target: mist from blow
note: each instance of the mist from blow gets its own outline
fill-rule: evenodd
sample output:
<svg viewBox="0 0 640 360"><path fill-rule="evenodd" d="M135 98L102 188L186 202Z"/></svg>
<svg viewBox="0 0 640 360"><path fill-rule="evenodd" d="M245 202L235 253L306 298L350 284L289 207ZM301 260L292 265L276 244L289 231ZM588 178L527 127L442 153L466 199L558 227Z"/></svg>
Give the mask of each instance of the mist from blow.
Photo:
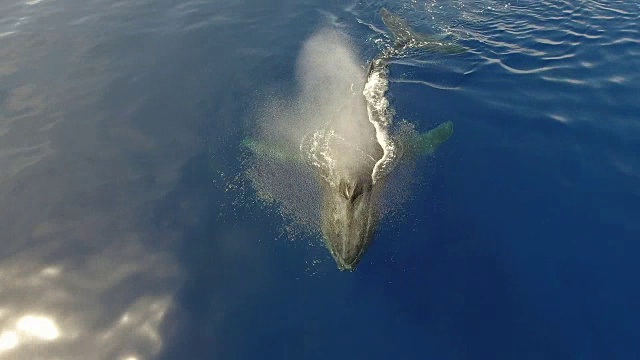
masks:
<svg viewBox="0 0 640 360"><path fill-rule="evenodd" d="M377 77L373 88L368 84L365 63L359 59L353 45L347 37L331 29L325 29L316 33L304 43L297 61L296 76L298 87L289 94L270 95L256 110L256 128L252 136L255 140L255 145L244 165L246 175L261 201L274 204L288 222L288 233L292 238L300 231L318 233L323 192L337 186L340 179L367 176L373 177L375 183L374 168L389 167L386 161L395 149L390 140L391 112L384 94L387 86L386 74ZM384 123L372 121L370 108L372 95L378 108L384 107ZM389 208L407 198L408 191L399 189L393 192L392 201L386 201L384 207ZM370 87L368 97L362 91Z"/></svg>

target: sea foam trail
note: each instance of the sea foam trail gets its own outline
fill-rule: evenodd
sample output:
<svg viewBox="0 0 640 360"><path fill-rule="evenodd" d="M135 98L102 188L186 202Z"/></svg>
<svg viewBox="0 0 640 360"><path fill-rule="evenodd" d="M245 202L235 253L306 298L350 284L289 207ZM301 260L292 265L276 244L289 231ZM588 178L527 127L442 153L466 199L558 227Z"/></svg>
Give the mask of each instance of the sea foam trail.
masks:
<svg viewBox="0 0 640 360"><path fill-rule="evenodd" d="M385 63L385 55L373 60L371 66L369 74L363 90L363 94L367 103L367 110L369 122L374 126L376 133L376 138L383 151L383 156L376 163L371 174L373 183L375 183L386 176L395 166L398 155L397 147L389 135L389 130L392 124L392 114L389 108L389 102L385 96L388 86L388 70Z"/></svg>

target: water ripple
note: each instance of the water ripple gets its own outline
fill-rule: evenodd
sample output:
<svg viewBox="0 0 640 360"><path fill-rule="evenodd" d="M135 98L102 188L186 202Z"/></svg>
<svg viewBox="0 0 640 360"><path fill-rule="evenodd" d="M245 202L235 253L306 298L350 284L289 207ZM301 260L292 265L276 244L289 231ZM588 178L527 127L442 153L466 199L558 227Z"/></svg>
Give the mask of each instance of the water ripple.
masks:
<svg viewBox="0 0 640 360"><path fill-rule="evenodd" d="M470 97L486 99L485 106L512 114L514 122L530 126L532 121L551 121L572 128L582 126L600 127L593 115L591 107L599 109L612 108L612 104L625 113L610 118L610 124L624 124L631 109L637 109L632 93L640 93L638 77L639 34L637 6L627 2L547 1L520 3L507 3L503 1L472 1L468 2L455 2L414 10L424 11L433 29L445 29L468 47L467 68L459 72L467 77L473 76L473 81L462 81L452 84L420 71L412 72L410 78L395 81L399 83L410 83L440 90L467 93ZM460 66L454 63L452 67L440 69L455 78L458 72L453 69ZM631 135L618 132L620 136L627 137ZM415 67L420 67L416 59ZM629 130L637 134L638 130Z"/></svg>

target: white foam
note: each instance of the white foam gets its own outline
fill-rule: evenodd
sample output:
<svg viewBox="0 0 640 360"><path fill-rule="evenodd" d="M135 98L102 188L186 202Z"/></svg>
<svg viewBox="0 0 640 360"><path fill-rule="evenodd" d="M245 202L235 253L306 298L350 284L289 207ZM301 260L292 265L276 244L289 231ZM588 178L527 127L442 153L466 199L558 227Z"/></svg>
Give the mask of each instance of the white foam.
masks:
<svg viewBox="0 0 640 360"><path fill-rule="evenodd" d="M389 107L389 102L385 96L388 87L387 72L385 67L374 63L373 70L369 75L366 83L364 87L363 94L367 102L368 119L373 125L376 131L376 138L383 151L383 155L376 163L372 172L372 180L374 184L385 176L392 170L396 163L397 155L397 148L395 144L389 136L389 129L392 123L392 116ZM378 59L373 62L380 62L385 61L382 59Z"/></svg>
<svg viewBox="0 0 640 360"><path fill-rule="evenodd" d="M310 166L317 168L322 178L330 184L335 185L333 181L334 177L336 162L331 156L329 143L330 143L331 138L336 136L334 131L322 129L311 134L301 142L300 149L301 153L306 155L306 159Z"/></svg>

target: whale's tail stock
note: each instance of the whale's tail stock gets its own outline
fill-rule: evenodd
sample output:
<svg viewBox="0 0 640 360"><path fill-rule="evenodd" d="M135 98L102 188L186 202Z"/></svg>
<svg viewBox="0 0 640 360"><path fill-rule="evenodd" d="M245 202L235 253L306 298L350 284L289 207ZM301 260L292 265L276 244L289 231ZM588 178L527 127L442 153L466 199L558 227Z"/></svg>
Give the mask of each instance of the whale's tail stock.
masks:
<svg viewBox="0 0 640 360"><path fill-rule="evenodd" d="M467 51L467 48L449 41L445 41L441 36L431 36L417 32L410 27L406 21L391 12L385 8L380 9L380 15L386 27L391 34L394 41L393 50L400 51L410 48L418 48L427 51L448 54L458 54Z"/></svg>

